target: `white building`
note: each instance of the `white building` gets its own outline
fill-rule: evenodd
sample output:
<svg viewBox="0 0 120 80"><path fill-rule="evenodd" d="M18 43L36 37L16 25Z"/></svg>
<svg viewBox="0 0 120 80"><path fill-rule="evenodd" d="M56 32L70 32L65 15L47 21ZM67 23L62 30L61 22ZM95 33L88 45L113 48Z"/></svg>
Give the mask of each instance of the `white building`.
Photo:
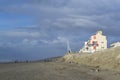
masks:
<svg viewBox="0 0 120 80"><path fill-rule="evenodd" d="M79 52L87 52L92 53L96 51L100 51L106 49L107 49L107 41L106 36L103 35L101 30L100 30L98 31L97 31L95 35L91 36L89 40L86 42L85 43L83 48L82 49L81 48Z"/></svg>
<svg viewBox="0 0 120 80"><path fill-rule="evenodd" d="M112 43L110 46L113 48L120 46L120 42L114 42L116 43Z"/></svg>

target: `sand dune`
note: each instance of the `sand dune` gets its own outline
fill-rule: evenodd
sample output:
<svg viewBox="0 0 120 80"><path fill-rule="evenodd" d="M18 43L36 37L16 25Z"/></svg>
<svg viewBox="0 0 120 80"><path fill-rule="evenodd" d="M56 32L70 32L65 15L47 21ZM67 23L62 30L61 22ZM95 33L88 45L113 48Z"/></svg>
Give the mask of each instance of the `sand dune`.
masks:
<svg viewBox="0 0 120 80"><path fill-rule="evenodd" d="M92 53L93 54L89 53L75 53L67 55L66 55L62 58L67 62L72 62L76 63L81 64L92 66L98 66L104 69L108 69L118 71L120 71L120 47L115 47L117 48L111 48L100 52Z"/></svg>

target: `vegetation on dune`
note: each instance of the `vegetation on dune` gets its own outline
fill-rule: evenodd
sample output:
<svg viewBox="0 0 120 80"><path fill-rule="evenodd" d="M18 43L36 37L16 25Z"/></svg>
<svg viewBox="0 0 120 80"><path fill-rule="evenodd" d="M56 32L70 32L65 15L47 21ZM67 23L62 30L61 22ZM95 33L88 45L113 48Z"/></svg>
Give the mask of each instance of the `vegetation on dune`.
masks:
<svg viewBox="0 0 120 80"><path fill-rule="evenodd" d="M72 54L68 54L63 57L63 60L67 62L73 62L78 64L82 64L92 66L99 66L101 68L115 70L120 71L120 47L116 47L118 48L111 48L103 51L90 54L91 53L80 53Z"/></svg>

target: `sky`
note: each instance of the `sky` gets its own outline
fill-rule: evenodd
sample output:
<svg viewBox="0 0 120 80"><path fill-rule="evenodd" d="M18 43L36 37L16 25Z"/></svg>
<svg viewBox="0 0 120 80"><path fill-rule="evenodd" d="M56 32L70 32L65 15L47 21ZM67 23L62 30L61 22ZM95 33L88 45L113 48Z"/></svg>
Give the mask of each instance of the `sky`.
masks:
<svg viewBox="0 0 120 80"><path fill-rule="evenodd" d="M119 33L120 31L120 0L0 0L0 61L19 60L36 60L51 57L64 55L67 50L66 46L66 42L69 41L70 45L72 51L79 51L79 49L83 46L84 42L84 41L88 40L91 35L95 34L97 30L101 29L103 30L103 34L107 36L108 44L109 45L114 42L119 41L120 41Z"/></svg>

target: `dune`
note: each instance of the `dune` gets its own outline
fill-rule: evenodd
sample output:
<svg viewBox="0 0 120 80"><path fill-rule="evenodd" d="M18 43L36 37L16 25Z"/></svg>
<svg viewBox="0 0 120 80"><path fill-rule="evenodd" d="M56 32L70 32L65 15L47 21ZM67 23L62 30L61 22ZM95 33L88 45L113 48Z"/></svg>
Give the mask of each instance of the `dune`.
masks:
<svg viewBox="0 0 120 80"><path fill-rule="evenodd" d="M110 48L103 51L92 53L76 53L68 54L63 57L63 60L67 62L72 62L76 63L81 64L92 66L98 66L104 69L108 69L113 70L120 71L120 47L115 47L117 48Z"/></svg>

